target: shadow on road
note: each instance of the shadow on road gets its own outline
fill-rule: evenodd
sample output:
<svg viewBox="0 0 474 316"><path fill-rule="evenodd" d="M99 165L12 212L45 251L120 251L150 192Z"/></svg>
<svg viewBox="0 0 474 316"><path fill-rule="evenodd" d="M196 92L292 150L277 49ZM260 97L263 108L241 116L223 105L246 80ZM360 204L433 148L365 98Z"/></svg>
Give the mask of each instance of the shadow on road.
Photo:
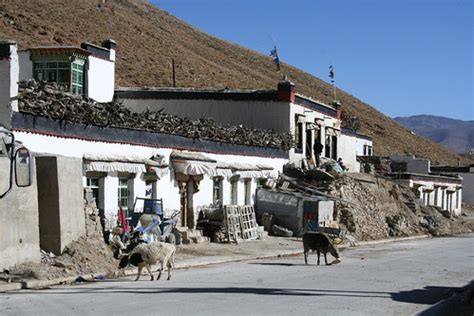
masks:
<svg viewBox="0 0 474 316"><path fill-rule="evenodd" d="M206 288L186 287L166 288L115 286L106 287L86 288L73 287L65 289L64 288L52 289L45 291L11 292L12 295L30 294L41 295L78 295L83 294L87 295L95 293L102 294L168 294L172 293L187 294L205 293L222 294L247 294L270 295L293 296L336 296L345 297L378 298L390 298L390 292L355 291L345 290L308 289L263 288L245 287L210 287Z"/></svg>
<svg viewBox="0 0 474 316"><path fill-rule="evenodd" d="M57 288L41 291L35 291L13 292L8 294L13 295L23 295L34 294L35 296L62 295L88 295L97 293L98 295L107 294L141 294L145 295L174 294L250 294L276 296L328 297L376 298L381 299L386 299L401 302L424 305L433 305L441 301L449 298L466 289L464 288L433 286L428 286L422 289L417 289L406 291L395 292L352 290L327 289L273 288L245 287L136 287L137 283L132 281L128 282L119 282L115 285L116 281L107 280L96 282L97 287L81 287ZM164 284L160 282L139 281L139 283L145 282L158 286ZM99 285L103 283L108 283L106 287Z"/></svg>
<svg viewBox="0 0 474 316"><path fill-rule="evenodd" d="M402 291L395 293L391 294L393 300L396 301L410 303L431 305L436 303L444 299L448 298L461 289L461 288L446 287L436 286L428 286L422 289L416 289L408 291Z"/></svg>
<svg viewBox="0 0 474 316"><path fill-rule="evenodd" d="M298 266L305 266L305 264L295 264L279 262L251 262L247 264L256 265L274 266L285 266L289 267Z"/></svg>

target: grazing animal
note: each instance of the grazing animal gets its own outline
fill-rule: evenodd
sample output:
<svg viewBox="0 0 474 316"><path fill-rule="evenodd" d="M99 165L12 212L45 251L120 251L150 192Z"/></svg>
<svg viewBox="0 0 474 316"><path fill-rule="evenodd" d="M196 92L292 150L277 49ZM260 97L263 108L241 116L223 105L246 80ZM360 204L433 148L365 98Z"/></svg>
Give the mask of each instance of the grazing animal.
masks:
<svg viewBox="0 0 474 316"><path fill-rule="evenodd" d="M308 264L307 259L308 253L311 249L311 251L317 251L318 260L317 263L319 266L320 262L320 255L321 251L324 254L325 264L329 265L327 261L327 252L330 252L332 256L339 260L339 254L336 247L332 243L328 236L325 233L307 232L303 234L303 242L304 252L305 264Z"/></svg>
<svg viewBox="0 0 474 316"><path fill-rule="evenodd" d="M160 262L161 268L157 276L156 280L159 280L164 267L168 268L168 276L167 280L170 280L172 267L174 267L174 257L176 250L175 246L171 244L159 242L148 244L139 244L126 256L122 258L119 264L119 268L124 268L131 264L138 267L138 274L135 281L139 280L143 267L145 267L149 273L153 282L154 277L151 271L151 266Z"/></svg>

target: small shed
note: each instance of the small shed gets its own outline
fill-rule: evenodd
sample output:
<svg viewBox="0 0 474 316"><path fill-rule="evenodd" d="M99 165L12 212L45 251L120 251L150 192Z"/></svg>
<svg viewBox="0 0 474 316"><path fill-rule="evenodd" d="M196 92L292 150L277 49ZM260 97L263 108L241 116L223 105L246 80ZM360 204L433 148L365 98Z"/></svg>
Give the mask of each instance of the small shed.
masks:
<svg viewBox="0 0 474 316"><path fill-rule="evenodd" d="M272 214L274 224L285 227L293 232L294 236L300 236L304 230L312 230L311 227L323 226L325 221L333 220L334 214L334 201L322 196L307 195L296 192L285 192L273 190L269 190L262 188L257 189L255 206L257 219L264 213Z"/></svg>

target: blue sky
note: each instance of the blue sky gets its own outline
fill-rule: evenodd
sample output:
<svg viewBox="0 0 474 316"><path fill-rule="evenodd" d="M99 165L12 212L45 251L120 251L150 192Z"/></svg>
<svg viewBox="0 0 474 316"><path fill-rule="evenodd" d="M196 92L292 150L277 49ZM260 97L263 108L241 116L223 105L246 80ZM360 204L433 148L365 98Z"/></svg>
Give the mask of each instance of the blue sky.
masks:
<svg viewBox="0 0 474 316"><path fill-rule="evenodd" d="M466 120L474 120L473 43L474 1L468 0L269 0L151 0L155 5L195 27L207 33L268 55L273 45L271 37L275 39L282 60L324 80L328 81L328 66L333 63L336 73L336 82L339 87L368 103L390 117L423 114L437 115Z"/></svg>

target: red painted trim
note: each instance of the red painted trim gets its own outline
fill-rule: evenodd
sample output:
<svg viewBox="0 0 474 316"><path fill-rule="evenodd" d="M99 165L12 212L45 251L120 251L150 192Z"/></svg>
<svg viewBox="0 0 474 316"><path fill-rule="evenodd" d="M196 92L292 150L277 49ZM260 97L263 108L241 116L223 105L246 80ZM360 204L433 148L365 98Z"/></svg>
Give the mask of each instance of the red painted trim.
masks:
<svg viewBox="0 0 474 316"><path fill-rule="evenodd" d="M215 154L230 155L234 155L254 157L271 158L271 157L260 155L247 155L240 152L211 151L205 150L190 149L186 147L164 146L158 146L147 144L132 142L110 141L106 141L100 140L90 137L85 137L73 135L70 136L66 136L62 134L43 131L36 130L32 129L16 128L12 128L12 131L17 132L23 132L32 134L36 134L55 137L67 139L76 139L86 141L106 143L116 144L133 145L154 148L158 148L182 150L186 150L194 152L202 152ZM285 159L276 157L275 159Z"/></svg>

